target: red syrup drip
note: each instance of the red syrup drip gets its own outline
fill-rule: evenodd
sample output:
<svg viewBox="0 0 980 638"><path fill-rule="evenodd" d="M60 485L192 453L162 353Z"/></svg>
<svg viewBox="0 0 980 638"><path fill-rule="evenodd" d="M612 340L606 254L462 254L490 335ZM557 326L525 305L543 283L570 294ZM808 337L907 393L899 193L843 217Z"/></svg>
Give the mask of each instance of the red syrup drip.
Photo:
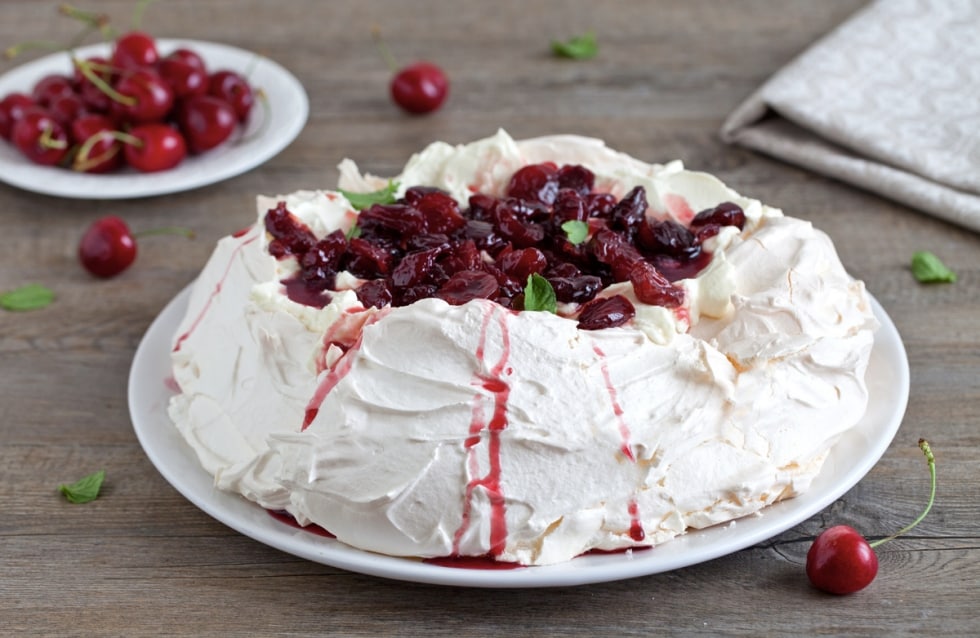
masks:
<svg viewBox="0 0 980 638"><path fill-rule="evenodd" d="M631 519L629 535L635 541L639 542L645 540L645 534L639 516L639 509L638 504L635 499L630 501L628 507L628 511Z"/></svg>
<svg viewBox="0 0 980 638"><path fill-rule="evenodd" d="M363 336L363 328L352 345L337 361L318 384L313 396L307 404L301 431L306 430L316 417L323 402L336 385L351 371L356 354L360 347ZM384 317L389 309L384 309L369 316L362 326L366 327Z"/></svg>
<svg viewBox="0 0 980 638"><path fill-rule="evenodd" d="M284 510L266 510L271 517L289 526L306 531L312 534L329 538L336 538L336 536L322 527L314 523L304 526L299 524L293 516Z"/></svg>
<svg viewBox="0 0 980 638"><path fill-rule="evenodd" d="M624 418L624 412L619 402L616 390L612 382L604 352L594 343L593 350L600 359L600 368L618 425L622 441L620 451L634 464L636 460L630 445L631 432ZM635 498L628 503L628 511L630 518L629 537L638 543L646 539L639 513L639 506Z"/></svg>
<svg viewBox="0 0 980 638"><path fill-rule="evenodd" d="M204 306L187 331L178 337L173 348L173 352L177 352L181 349L183 342L187 340L196 329L210 308L213 301L220 293L224 283L229 274L236 257L245 246L259 238L258 234L240 243L234 250L222 276L213 289Z"/></svg>
<svg viewBox="0 0 980 638"><path fill-rule="evenodd" d="M288 298L296 303L316 308L323 308L330 302L331 298L329 293L311 287L307 282L297 275L280 281L284 288Z"/></svg>
<svg viewBox="0 0 980 638"><path fill-rule="evenodd" d="M490 321L496 316L500 328L502 352L499 359L486 375L478 375L473 384L479 386L491 394L488 398L483 392L475 395L469 434L464 444L467 450L470 475L476 475L479 470L477 451L479 443L486 438L487 444L488 470L485 476L471 479L466 486L461 524L454 534L453 555L458 557L461 539L470 526L474 492L479 486L484 489L490 502L490 544L488 556L492 558L500 555L504 549L507 535L505 499L501 489L501 433L508 425L506 413L510 386L500 377L506 366L510 351L509 331L506 322L508 313L495 304L486 304L476 356L479 362L485 366L486 362L485 350L488 337ZM488 399L492 399L492 411L489 421L484 420L484 406Z"/></svg>
<svg viewBox="0 0 980 638"><path fill-rule="evenodd" d="M182 391L174 376L170 375L164 379L164 385L167 390L175 394L180 394Z"/></svg>
<svg viewBox="0 0 980 638"><path fill-rule="evenodd" d="M617 423L622 442L620 449L624 456L632 462L635 462L635 457L630 445L631 432L624 418L624 412L618 400L616 389L612 383L605 354L597 345L593 345L593 351L600 359L600 370L602 374L607 392L609 396Z"/></svg>
<svg viewBox="0 0 980 638"><path fill-rule="evenodd" d="M505 570L522 569L526 566L517 563L498 561L489 555L475 557L463 556L453 556L423 559L423 563L435 565L443 567L461 569L492 570Z"/></svg>
<svg viewBox="0 0 980 638"><path fill-rule="evenodd" d="M695 213L688 203L686 199L676 194L669 193L663 196L663 200L668 212L679 222L688 227L691 221L694 217Z"/></svg>

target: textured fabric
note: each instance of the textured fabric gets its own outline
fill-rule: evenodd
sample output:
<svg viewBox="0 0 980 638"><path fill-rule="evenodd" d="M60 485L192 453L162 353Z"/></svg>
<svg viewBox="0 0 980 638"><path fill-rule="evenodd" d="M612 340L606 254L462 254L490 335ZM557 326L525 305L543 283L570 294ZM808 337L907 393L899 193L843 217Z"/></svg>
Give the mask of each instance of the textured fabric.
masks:
<svg viewBox="0 0 980 638"><path fill-rule="evenodd" d="M845 181L980 232L980 0L880 0L869 5L777 73L729 116L722 129L722 138Z"/></svg>

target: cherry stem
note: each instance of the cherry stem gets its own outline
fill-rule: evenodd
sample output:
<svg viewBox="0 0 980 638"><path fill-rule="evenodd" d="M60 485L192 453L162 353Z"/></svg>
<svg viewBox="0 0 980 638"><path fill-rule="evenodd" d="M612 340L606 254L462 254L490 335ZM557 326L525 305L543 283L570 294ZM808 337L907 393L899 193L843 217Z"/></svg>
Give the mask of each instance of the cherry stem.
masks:
<svg viewBox="0 0 980 638"><path fill-rule="evenodd" d="M935 499L936 487L936 476L935 459L928 442L924 439L920 438L918 444L926 458L929 467L931 480L931 489L928 502L923 512L911 523L894 534L876 541L869 543L870 547L874 548L894 539L908 532L918 525L925 517L931 509Z"/></svg>
<svg viewBox="0 0 980 638"><path fill-rule="evenodd" d="M133 106L138 102L135 97L125 95L120 93L111 86L93 70L91 63L77 58L73 58L73 62L83 75L111 99L125 106Z"/></svg>
<svg viewBox="0 0 980 638"><path fill-rule="evenodd" d="M184 227L160 227L141 231L134 233L134 237L143 237L155 235L181 235L186 237L189 239L193 239L196 237L196 233L192 230Z"/></svg>
<svg viewBox="0 0 980 638"><path fill-rule="evenodd" d="M62 43L46 40L30 40L11 46L4 50L4 57L11 60L25 51L34 49L53 50L60 50L64 48Z"/></svg>
<svg viewBox="0 0 980 638"><path fill-rule="evenodd" d="M154 0L140 0L135 8L132 20L132 26L134 30L140 29L142 21L143 15L146 9Z"/></svg>
<svg viewBox="0 0 980 638"><path fill-rule="evenodd" d="M120 149L118 145L113 145L100 154L95 156L91 156L92 150L97 143L108 138L113 140L117 139L116 135L111 131L101 131L92 135L82 144L77 153L72 164L73 170L82 172L86 172L92 168L110 159L119 153Z"/></svg>
<svg viewBox="0 0 980 638"><path fill-rule="evenodd" d="M105 39L110 39L113 34L108 15L81 10L67 3L63 3L58 9L61 14L82 22L89 26L89 30L99 30Z"/></svg>
<svg viewBox="0 0 980 638"><path fill-rule="evenodd" d="M43 148L52 149L62 149L67 148L67 142L64 140L57 140L52 137L53 130L53 126L46 126L43 130L39 139L39 143Z"/></svg>
<svg viewBox="0 0 980 638"><path fill-rule="evenodd" d="M384 41L381 34L381 30L379 26L375 25L372 28L372 36L381 55L387 65L392 72L397 72L398 68L397 62Z"/></svg>

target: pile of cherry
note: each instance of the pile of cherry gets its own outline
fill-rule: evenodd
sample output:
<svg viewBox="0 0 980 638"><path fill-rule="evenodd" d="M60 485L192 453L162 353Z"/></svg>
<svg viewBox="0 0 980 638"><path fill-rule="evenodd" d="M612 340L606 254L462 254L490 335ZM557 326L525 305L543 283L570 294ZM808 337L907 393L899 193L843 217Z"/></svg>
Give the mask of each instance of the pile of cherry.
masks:
<svg viewBox="0 0 980 638"><path fill-rule="evenodd" d="M15 92L0 99L0 135L11 142L32 162L90 173L106 173L128 165L141 172L154 172L174 168L189 154L205 153L224 142L248 119L256 93L242 74L229 70L209 71L199 53L183 47L161 56L154 38L141 31L131 31L114 40L111 57L73 58L74 75L50 74L35 83L30 94Z"/></svg>
<svg viewBox="0 0 980 638"><path fill-rule="evenodd" d="M525 166L512 176L503 198L474 193L465 209L445 192L429 187L411 187L393 204L373 204L360 212L355 232L346 235L338 230L318 240L304 223L290 213L282 202L265 215L265 227L272 237L268 251L278 259L296 256L301 270L284 284L291 299L320 308L327 303L338 272L347 271L365 281L355 292L364 307L403 306L423 298L438 297L455 306L482 297L518 311L524 309L525 287L531 275L540 275L551 285L557 302L580 305L579 328L588 329L615 327L629 321L636 312L631 300L622 295L596 297L599 291L615 282L631 282L638 301L673 308L683 304L683 289L671 282L696 275L711 259L702 244L723 226L744 226L745 217L741 208L729 201L697 214L687 227L670 219L648 219L645 189L637 186L621 199L594 190L594 173L582 166L545 163ZM568 222L583 225L583 241L572 241Z"/></svg>

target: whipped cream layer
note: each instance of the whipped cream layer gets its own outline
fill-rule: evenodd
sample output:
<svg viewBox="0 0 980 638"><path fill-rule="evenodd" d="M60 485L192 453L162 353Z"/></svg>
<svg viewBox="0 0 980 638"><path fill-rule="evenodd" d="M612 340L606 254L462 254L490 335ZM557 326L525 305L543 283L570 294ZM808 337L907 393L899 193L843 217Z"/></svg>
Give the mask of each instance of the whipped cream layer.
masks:
<svg viewBox="0 0 980 638"><path fill-rule="evenodd" d="M295 271L296 263L270 257L262 218L280 200L319 237L356 224L356 213L340 192L308 191L259 200L257 224L220 242L194 287L187 314L174 337L173 374L181 390L171 401L170 417L219 487L325 528L350 545L384 554L424 557L471 555L530 564L563 562L592 549L612 550L660 543L680 533L735 519L806 490L838 436L859 421L868 402L864 378L876 326L863 285L846 274L829 239L809 224L739 195L709 175L685 170L679 162L652 166L611 150L598 141L568 135L517 141L502 133L461 147L435 143L411 159L396 180L402 190L417 185L442 187L464 204L474 191L500 196L513 172L529 163L583 164L596 174L596 188L621 196L636 185L645 186L652 216L688 223L695 212L731 200L744 208L745 229L727 228L707 244L713 260L698 276L677 283L685 288L685 305L673 310L640 304L627 281L601 292L628 296L638 310L633 322L619 328L582 332L573 318L541 312L516 312L482 299L454 307L434 298L395 308L363 308L354 295L358 279L342 273L330 304L320 310L289 300L280 282ZM372 192L387 183L343 161L340 188Z"/></svg>

